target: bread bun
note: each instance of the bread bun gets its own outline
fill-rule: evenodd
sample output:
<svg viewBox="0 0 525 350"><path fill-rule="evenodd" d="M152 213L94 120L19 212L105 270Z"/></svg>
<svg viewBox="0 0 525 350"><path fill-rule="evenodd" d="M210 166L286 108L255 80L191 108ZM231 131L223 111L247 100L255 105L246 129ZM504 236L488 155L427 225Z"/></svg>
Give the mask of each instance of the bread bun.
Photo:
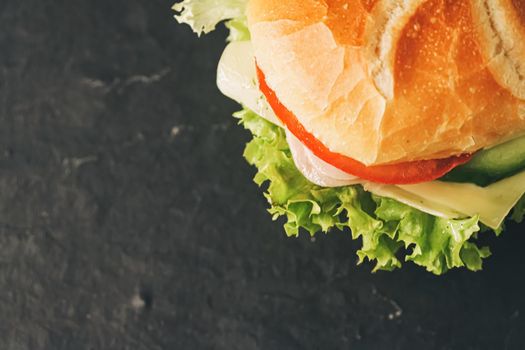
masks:
<svg viewBox="0 0 525 350"><path fill-rule="evenodd" d="M304 127L331 150L370 165L447 157L492 146L525 133L525 0L249 0L248 19L257 63L266 76L266 82L285 106L295 114Z"/></svg>

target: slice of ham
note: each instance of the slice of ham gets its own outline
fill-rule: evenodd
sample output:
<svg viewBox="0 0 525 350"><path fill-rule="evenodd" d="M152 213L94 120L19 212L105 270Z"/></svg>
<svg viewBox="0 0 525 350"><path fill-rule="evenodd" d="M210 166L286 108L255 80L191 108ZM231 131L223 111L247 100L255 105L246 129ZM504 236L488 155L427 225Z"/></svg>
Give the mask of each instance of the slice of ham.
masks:
<svg viewBox="0 0 525 350"><path fill-rule="evenodd" d="M307 179L313 183L323 187L337 187L355 184L364 182L359 178L342 171L317 157L290 132L286 130L287 141L289 145L295 164L298 169Z"/></svg>

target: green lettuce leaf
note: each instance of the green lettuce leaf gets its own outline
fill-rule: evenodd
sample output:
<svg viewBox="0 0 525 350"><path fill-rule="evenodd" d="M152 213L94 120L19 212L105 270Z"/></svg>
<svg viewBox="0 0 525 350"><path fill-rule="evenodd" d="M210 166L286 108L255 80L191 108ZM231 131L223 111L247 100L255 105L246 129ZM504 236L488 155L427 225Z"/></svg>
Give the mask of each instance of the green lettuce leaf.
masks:
<svg viewBox="0 0 525 350"><path fill-rule="evenodd" d="M357 253L360 263L366 260L375 262L374 270L391 270L401 267L403 261L410 261L435 274L441 274L452 268L463 267L474 271L481 270L482 260L491 254L487 247L480 248L474 242L480 229L477 217L450 220L433 216L391 199L373 195L363 190L361 186L350 186L335 188L323 188L309 182L296 168L286 140L284 130L260 117L247 109L233 114L253 135L253 139L246 146L244 155L248 162L259 169L254 179L259 186L264 186L266 190L265 195L270 205L269 211L275 219L282 216L287 219L284 228L288 236L297 236L301 228L313 235L318 232L327 232L334 229L342 230L347 227L351 230L353 239L361 239L362 246Z"/></svg>
<svg viewBox="0 0 525 350"><path fill-rule="evenodd" d="M239 35L239 32L244 31L243 36L248 33L245 23L244 18L245 11L248 0L185 0L175 4L172 9L178 13L175 17L178 22L188 24L197 35L205 34L214 30L219 22L236 19L238 21L230 22L229 26L235 30L234 35Z"/></svg>
<svg viewBox="0 0 525 350"><path fill-rule="evenodd" d="M247 41L251 39L251 36L247 25L247 21L246 17L239 17L226 22L226 27L229 29L230 33L227 39L228 42Z"/></svg>

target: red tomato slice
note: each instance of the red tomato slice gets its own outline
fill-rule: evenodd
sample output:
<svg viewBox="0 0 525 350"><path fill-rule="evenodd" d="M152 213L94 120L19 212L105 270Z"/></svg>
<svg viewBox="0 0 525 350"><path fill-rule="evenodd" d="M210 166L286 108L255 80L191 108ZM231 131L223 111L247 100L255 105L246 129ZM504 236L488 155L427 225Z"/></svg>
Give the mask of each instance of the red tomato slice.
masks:
<svg viewBox="0 0 525 350"><path fill-rule="evenodd" d="M267 99L271 107L276 115L288 129L293 134L309 149L318 157L326 162L347 173L372 182L387 184L412 184L431 181L441 177L456 167L469 161L472 154L465 154L444 159L436 159L405 162L394 164L371 166L367 166L360 162L352 158L331 151L310 133L304 127L298 120L296 116L281 103L272 89L267 85L264 74L258 66L256 66L260 89Z"/></svg>

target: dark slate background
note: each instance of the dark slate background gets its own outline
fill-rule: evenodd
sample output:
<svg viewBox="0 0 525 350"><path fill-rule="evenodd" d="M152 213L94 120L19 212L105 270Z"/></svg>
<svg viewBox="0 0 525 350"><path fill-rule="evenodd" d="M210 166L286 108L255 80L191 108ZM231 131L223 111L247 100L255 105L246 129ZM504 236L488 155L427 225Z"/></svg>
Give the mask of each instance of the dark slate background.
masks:
<svg viewBox="0 0 525 350"><path fill-rule="evenodd" d="M438 278L410 265L395 273L370 273L371 265L356 267L355 248L347 232L320 236L313 243L306 235L298 239L286 239L279 223L271 222L262 193L251 181L254 171L240 157L248 135L229 115L239 107L219 94L214 84L214 71L227 34L223 30L197 40L188 27L179 25L172 19L171 0L0 0L0 350L154 349L525 349L525 248L524 226L509 225L509 231L496 240L491 234L483 239L495 252L481 273L454 271Z"/></svg>

